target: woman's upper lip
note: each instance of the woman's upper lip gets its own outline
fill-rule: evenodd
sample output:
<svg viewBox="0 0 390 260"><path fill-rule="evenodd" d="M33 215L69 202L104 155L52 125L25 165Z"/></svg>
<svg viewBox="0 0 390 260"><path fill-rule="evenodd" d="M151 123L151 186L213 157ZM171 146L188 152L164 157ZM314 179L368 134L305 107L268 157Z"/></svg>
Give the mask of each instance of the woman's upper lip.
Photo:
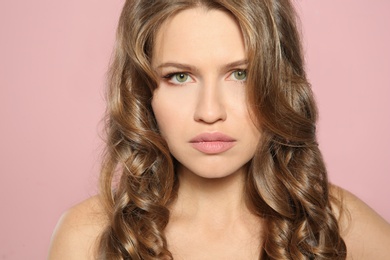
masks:
<svg viewBox="0 0 390 260"><path fill-rule="evenodd" d="M190 140L190 143L203 142L232 142L236 141L235 139L225 134L218 132L214 132L212 133L202 133L196 136Z"/></svg>

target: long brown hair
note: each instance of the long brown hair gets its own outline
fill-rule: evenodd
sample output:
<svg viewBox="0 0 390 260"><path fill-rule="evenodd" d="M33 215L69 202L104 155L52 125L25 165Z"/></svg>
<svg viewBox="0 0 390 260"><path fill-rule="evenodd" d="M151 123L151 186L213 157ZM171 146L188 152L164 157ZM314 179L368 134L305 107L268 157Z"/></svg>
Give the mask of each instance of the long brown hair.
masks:
<svg viewBox="0 0 390 260"><path fill-rule="evenodd" d="M199 6L209 9L218 9L233 14L240 26L244 37L249 61L247 87L248 105L255 121L261 122L262 136L259 147L249 165L245 190L248 204L253 213L263 218L267 222L260 259L346 259L346 246L340 235L337 221L332 211L326 170L316 140L316 125L317 112L310 86L306 78L299 34L296 26L297 18L293 7L289 0L220 0L216 1L198 0L127 0L124 6L118 26L116 47L109 75L107 118L107 146L101 174L101 191L109 219L109 223L100 239L98 258L103 259L168 259L173 258L168 248L164 230L169 220L168 206L177 194L178 184L173 160L164 140L159 134L151 106L151 100L157 83L151 64L152 51L156 33L163 22L182 10Z"/></svg>

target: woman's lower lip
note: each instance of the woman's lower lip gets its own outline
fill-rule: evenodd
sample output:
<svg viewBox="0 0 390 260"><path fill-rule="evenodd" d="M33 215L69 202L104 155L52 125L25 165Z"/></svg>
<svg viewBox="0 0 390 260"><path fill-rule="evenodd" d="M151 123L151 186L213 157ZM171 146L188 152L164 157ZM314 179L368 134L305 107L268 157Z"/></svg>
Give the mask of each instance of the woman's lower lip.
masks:
<svg viewBox="0 0 390 260"><path fill-rule="evenodd" d="M234 146L235 144L235 142L231 141L209 141L205 142L193 142L191 143L192 147L199 151L203 153L210 154L216 154L224 152L228 150Z"/></svg>

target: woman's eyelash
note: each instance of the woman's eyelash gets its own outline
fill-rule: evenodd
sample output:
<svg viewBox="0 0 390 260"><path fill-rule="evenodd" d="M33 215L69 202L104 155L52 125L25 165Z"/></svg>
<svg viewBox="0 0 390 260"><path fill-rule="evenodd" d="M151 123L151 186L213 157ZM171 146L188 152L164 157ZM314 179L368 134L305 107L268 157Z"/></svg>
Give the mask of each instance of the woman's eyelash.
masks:
<svg viewBox="0 0 390 260"><path fill-rule="evenodd" d="M167 79L169 79L176 75L181 74L188 75L188 73L184 72L171 72L173 73L164 74L166 75L162 76L162 78Z"/></svg>
<svg viewBox="0 0 390 260"><path fill-rule="evenodd" d="M172 78L172 76L173 76L177 73L171 73L167 74L163 76L162 77L162 78L167 79Z"/></svg>
<svg viewBox="0 0 390 260"><path fill-rule="evenodd" d="M169 73L164 76L163 77L164 80L173 85L184 85L190 82L192 82L192 79L189 73L183 72L172 72L174 73Z"/></svg>

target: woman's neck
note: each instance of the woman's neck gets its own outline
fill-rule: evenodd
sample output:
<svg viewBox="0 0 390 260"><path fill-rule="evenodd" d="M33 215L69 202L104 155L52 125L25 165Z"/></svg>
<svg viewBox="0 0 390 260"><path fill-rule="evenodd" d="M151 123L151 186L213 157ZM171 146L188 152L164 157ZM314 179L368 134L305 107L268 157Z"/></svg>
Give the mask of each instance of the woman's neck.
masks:
<svg viewBox="0 0 390 260"><path fill-rule="evenodd" d="M245 188L245 176L246 172L242 170L223 178L207 179L194 174L185 169L181 169L177 172L179 177L179 184L178 197L170 208L171 213L168 224L165 230L170 252L171 251L175 259L257 259L260 254L262 242L262 230L264 225L261 219L250 212L246 206L244 192Z"/></svg>
<svg viewBox="0 0 390 260"><path fill-rule="evenodd" d="M244 193L245 179L245 168L222 178L205 178L197 175L183 167L178 169L179 183L179 187L177 200L172 204L171 211L171 218L184 218L188 220L200 220L227 224L249 214L245 201Z"/></svg>

